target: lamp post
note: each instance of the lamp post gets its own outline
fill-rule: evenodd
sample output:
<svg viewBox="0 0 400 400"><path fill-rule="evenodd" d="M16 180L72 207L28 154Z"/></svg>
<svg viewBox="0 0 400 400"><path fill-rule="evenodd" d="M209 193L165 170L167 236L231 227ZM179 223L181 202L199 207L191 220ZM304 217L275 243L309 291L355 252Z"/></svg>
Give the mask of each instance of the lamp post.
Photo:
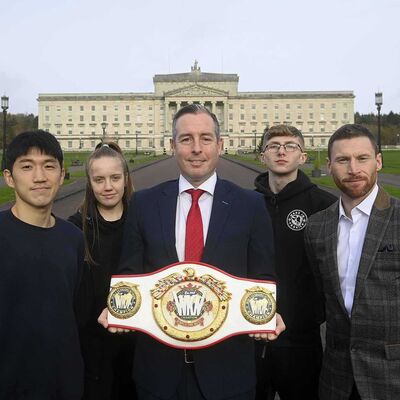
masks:
<svg viewBox="0 0 400 400"><path fill-rule="evenodd" d="M101 125L103 133L102 134L102 143L104 143L105 142L106 132L107 123L106 122L102 122Z"/></svg>
<svg viewBox="0 0 400 400"><path fill-rule="evenodd" d="M377 107L378 115L378 134L377 138L378 144L378 150L380 154L381 152L382 162L382 167L383 165L383 157L381 149L381 114L380 114L382 103L383 105L383 97L382 92L377 92L379 93L375 93L375 103Z"/></svg>
<svg viewBox="0 0 400 400"><path fill-rule="evenodd" d="M9 107L9 97L8 97L4 95L1 98L1 107L3 110L3 144L2 165L2 169L3 171L6 167L6 146L7 148L6 141L6 120L7 110Z"/></svg>
<svg viewBox="0 0 400 400"><path fill-rule="evenodd" d="M135 139L136 137L135 144L135 153L137 157L138 154L138 134L141 132L137 131L135 133Z"/></svg>

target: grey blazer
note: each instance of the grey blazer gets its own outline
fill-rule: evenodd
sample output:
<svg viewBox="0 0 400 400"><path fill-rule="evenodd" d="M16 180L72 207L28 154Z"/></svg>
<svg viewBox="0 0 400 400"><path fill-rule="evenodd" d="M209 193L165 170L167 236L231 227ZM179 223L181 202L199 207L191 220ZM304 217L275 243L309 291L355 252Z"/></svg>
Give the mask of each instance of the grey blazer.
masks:
<svg viewBox="0 0 400 400"><path fill-rule="evenodd" d="M354 300L351 318L347 314L342 296L338 274L337 257L338 202L311 217L305 230L305 238L306 248L320 289L325 299L325 306L327 329L326 346L321 374L319 391L321 400L348 400L354 381L362 400L400 399L400 201L389 196L384 190L380 188L370 216L357 276Z"/></svg>

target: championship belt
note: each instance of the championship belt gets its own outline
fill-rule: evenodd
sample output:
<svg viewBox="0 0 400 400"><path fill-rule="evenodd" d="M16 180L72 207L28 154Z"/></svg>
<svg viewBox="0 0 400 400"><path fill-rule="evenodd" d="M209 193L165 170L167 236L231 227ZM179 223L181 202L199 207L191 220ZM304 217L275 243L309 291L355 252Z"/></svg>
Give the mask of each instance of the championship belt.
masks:
<svg viewBox="0 0 400 400"><path fill-rule="evenodd" d="M234 335L275 331L276 323L276 282L247 279L236 277L208 264L183 262L168 266L150 274L130 275L114 275L111 280L111 288L107 302L109 312L108 321L110 326L141 331L163 343L176 348L191 349L207 347L226 339Z"/></svg>

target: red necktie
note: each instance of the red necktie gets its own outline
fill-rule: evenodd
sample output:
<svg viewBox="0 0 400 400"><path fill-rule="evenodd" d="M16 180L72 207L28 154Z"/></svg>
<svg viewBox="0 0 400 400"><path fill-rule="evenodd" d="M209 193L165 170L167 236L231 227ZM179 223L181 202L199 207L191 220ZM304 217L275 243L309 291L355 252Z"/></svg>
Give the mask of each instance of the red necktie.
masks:
<svg viewBox="0 0 400 400"><path fill-rule="evenodd" d="M198 201L200 197L205 191L198 189L190 189L185 191L192 196L192 204L187 217L186 226L185 254L185 261L200 261L201 259L204 247L203 232L203 227L200 207L199 206Z"/></svg>

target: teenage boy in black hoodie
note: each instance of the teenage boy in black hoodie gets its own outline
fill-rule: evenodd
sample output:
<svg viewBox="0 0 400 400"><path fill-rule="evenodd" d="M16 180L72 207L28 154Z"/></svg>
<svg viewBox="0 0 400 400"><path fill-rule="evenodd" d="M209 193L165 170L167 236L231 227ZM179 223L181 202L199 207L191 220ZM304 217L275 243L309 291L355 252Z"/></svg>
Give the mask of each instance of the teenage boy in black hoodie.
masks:
<svg viewBox="0 0 400 400"><path fill-rule="evenodd" d="M337 200L335 196L318 188L299 168L308 159L304 149L304 140L300 131L292 126L278 125L266 130L264 137L262 159L268 171L259 175L255 181L256 190L264 194L267 207L273 222L275 245L276 265L279 287L277 294L277 302L279 311L286 323L286 329L275 342L259 343L256 356L258 381L256 399L272 400L277 392L282 400L293 399L318 399L318 380L322 357L322 348L320 334L320 326L324 318L321 303L306 256L303 240L303 232L309 216L328 207Z"/></svg>

